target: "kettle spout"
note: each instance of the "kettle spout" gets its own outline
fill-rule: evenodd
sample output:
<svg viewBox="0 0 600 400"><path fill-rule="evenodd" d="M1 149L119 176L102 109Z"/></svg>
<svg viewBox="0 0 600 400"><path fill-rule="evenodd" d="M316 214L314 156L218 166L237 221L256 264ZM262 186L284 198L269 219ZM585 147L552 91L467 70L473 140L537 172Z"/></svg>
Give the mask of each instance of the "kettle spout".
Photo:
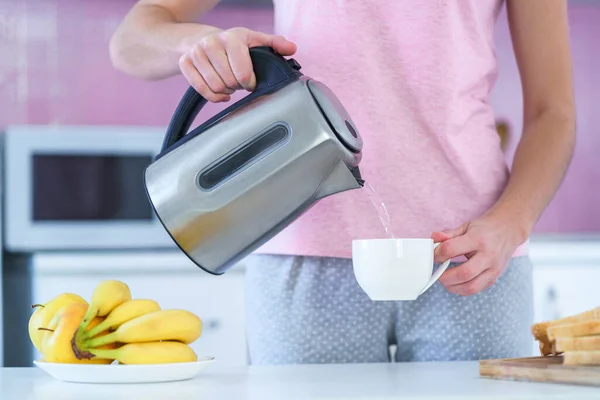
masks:
<svg viewBox="0 0 600 400"><path fill-rule="evenodd" d="M329 173L323 180L320 185L315 194L315 199L318 200L337 193L349 190L361 188L364 186L365 181L361 178L359 168L355 167L351 170L342 160L338 160Z"/></svg>

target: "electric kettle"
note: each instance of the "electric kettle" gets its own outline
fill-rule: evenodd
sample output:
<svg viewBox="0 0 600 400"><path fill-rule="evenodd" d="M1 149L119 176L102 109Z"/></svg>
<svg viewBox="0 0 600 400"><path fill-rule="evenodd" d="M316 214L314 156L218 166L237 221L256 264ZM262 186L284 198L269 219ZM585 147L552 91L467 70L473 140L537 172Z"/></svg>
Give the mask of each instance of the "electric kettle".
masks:
<svg viewBox="0 0 600 400"><path fill-rule="evenodd" d="M302 74L298 62L292 58L285 59L268 46L249 49L257 84L255 90L186 134L201 108L208 102L191 86L187 89L168 125L161 151L145 171L145 186L147 195L157 217L179 248L201 269L214 275L220 275L279 233L322 198L344 191L361 188L364 184L358 169L363 143L356 127L340 101L326 85Z"/></svg>

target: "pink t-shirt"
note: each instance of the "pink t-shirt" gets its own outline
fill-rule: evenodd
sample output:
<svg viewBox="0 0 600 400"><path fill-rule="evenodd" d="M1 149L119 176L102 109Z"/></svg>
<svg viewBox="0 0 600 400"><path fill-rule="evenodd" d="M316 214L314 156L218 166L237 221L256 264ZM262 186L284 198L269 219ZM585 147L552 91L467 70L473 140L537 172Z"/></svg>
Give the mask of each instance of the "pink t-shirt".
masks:
<svg viewBox="0 0 600 400"><path fill-rule="evenodd" d="M495 203L507 183L509 172L495 126L494 114L488 100L497 72L493 41L494 27L503 0L392 0L370 1L346 0L275 0L275 30L297 44L298 50L294 57L302 66L303 73L328 85L346 107L364 140L364 151L360 167L363 178L376 189L384 202L391 219L391 227L395 237L430 237L433 231L456 227L479 216ZM361 189L328 196L256 252L265 253L341 257L351 257L352 239L386 237L386 233L365 190ZM525 254L525 244L516 253Z"/></svg>

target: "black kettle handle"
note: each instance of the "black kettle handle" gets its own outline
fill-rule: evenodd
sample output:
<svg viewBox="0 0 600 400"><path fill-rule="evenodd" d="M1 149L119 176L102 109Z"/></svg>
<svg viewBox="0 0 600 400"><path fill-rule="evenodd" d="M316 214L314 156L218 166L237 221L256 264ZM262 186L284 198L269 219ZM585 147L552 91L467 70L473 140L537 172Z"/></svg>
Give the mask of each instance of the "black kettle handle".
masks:
<svg viewBox="0 0 600 400"><path fill-rule="evenodd" d="M270 47L255 47L248 50L250 54L256 79L256 87L254 91L243 99L229 107L218 115L219 119L252 99L269 92L298 77L300 66L294 59L287 60L277 53ZM161 154L167 152L169 148L175 144L185 136L194 120L207 101L203 96L190 86L186 91L169 123L162 147ZM208 125L210 121L199 127L200 132L203 125Z"/></svg>

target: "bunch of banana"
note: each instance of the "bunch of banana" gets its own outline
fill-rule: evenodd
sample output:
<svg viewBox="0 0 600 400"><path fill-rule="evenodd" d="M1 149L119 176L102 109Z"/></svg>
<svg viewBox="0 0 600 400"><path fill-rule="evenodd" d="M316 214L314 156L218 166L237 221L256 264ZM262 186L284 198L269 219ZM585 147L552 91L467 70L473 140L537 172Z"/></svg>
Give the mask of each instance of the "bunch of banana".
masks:
<svg viewBox="0 0 600 400"><path fill-rule="evenodd" d="M114 327L111 329L100 331L100 335L93 337L89 330L86 338L75 345L81 350L80 357L92 359L96 357L106 357L115 359L124 364L161 363L189 362L198 360L195 352L188 346L200 337L202 330L202 323L199 317L188 311L184 310L174 309L170 310L158 310L139 315L120 323L111 322L103 325ZM117 348L113 350L105 350L104 346L117 344ZM102 323L95 327L95 332L105 328L99 328ZM103 322L109 321L112 313Z"/></svg>
<svg viewBox="0 0 600 400"><path fill-rule="evenodd" d="M189 345L200 337L202 330L202 323L199 317L186 310L162 310L156 301L147 299L132 299L129 288L124 282L108 280L99 283L92 294L90 305L82 297L72 294L62 294L51 301L39 307L30 319L29 330L31 340L48 362L109 364L115 360L122 364L147 364L189 362L198 360L196 354Z"/></svg>

